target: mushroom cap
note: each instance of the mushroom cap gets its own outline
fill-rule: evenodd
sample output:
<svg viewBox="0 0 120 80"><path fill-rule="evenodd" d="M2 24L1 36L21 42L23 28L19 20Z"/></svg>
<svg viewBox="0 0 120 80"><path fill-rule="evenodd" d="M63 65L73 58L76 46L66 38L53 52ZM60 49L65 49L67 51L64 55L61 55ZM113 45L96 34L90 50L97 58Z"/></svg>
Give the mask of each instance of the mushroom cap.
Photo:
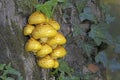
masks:
<svg viewBox="0 0 120 80"><path fill-rule="evenodd" d="M48 39L49 38L40 38L40 42L42 43L46 43Z"/></svg>
<svg viewBox="0 0 120 80"><path fill-rule="evenodd" d="M55 63L54 59L53 59L48 55L44 57L40 59L39 59L37 63L39 64L37 65L43 68L53 68L53 67Z"/></svg>
<svg viewBox="0 0 120 80"><path fill-rule="evenodd" d="M42 13L37 11L32 14L30 16L28 20L28 23L31 24L38 24L42 23L46 21L45 15Z"/></svg>
<svg viewBox="0 0 120 80"><path fill-rule="evenodd" d="M46 37L50 38L48 37L54 37L57 33L57 31L50 25L46 23L45 24L41 24L36 26L32 33L33 38L37 39L44 38L48 38Z"/></svg>
<svg viewBox="0 0 120 80"><path fill-rule="evenodd" d="M25 36L26 35L30 35L35 27L33 25L27 24L24 28L23 32Z"/></svg>
<svg viewBox="0 0 120 80"><path fill-rule="evenodd" d="M26 43L25 46L25 50L28 51L36 52L41 49L41 45L39 41L35 40L34 38L30 38Z"/></svg>
<svg viewBox="0 0 120 80"><path fill-rule="evenodd" d="M51 25L52 25L53 28L57 30L61 29L60 28L60 26L58 22L54 20L50 20L48 23Z"/></svg>
<svg viewBox="0 0 120 80"><path fill-rule="evenodd" d="M61 58L65 56L67 52L66 51L64 47L60 46L56 47L50 55L53 59Z"/></svg>
<svg viewBox="0 0 120 80"><path fill-rule="evenodd" d="M50 20L46 15L45 19L46 17L46 21L44 22L49 22Z"/></svg>
<svg viewBox="0 0 120 80"><path fill-rule="evenodd" d="M52 68L58 68L59 67L59 63L58 60L54 60L55 62L54 63L54 67Z"/></svg>
<svg viewBox="0 0 120 80"><path fill-rule="evenodd" d="M54 37L49 39L48 41L47 39L47 44L51 46L58 44L56 45L62 45L66 43L66 39L61 33L57 32L57 33Z"/></svg>
<svg viewBox="0 0 120 80"><path fill-rule="evenodd" d="M36 53L36 56L39 57L44 57L52 52L52 48L48 45L47 44L43 44L41 50Z"/></svg>

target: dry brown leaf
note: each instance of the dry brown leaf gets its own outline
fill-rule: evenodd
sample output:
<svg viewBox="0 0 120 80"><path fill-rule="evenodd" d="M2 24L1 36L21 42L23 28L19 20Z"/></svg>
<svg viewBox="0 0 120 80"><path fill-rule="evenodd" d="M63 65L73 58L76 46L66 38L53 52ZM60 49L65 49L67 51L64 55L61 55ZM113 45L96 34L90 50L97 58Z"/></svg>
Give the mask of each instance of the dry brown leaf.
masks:
<svg viewBox="0 0 120 80"><path fill-rule="evenodd" d="M93 64L88 64L88 70L92 72L93 73L97 73L95 72L99 71L99 67L97 65Z"/></svg>

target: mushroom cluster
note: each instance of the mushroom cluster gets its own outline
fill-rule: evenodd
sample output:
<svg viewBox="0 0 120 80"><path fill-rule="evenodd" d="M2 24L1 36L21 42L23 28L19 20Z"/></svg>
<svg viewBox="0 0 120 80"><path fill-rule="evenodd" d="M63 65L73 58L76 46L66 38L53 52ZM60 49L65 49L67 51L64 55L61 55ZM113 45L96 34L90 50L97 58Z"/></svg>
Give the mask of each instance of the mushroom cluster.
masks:
<svg viewBox="0 0 120 80"><path fill-rule="evenodd" d="M25 50L31 52L33 52L37 59L37 64L42 68L57 68L59 67L59 63L57 59L64 57L66 55L66 51L64 47L63 46L66 42L66 38L64 37L62 33L59 32L60 28L60 26L57 21L56 21L52 19L50 19L42 13L37 11L30 15L30 16L28 20L28 23L24 28L23 32L25 36L29 36L30 37L28 41L26 42L25 46Z"/></svg>

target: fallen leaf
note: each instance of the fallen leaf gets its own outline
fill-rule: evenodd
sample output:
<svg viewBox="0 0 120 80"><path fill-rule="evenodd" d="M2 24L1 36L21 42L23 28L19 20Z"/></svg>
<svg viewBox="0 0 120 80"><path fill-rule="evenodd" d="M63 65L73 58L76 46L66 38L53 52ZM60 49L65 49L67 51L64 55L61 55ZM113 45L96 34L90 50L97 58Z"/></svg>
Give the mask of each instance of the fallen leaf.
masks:
<svg viewBox="0 0 120 80"><path fill-rule="evenodd" d="M93 64L88 64L88 70L92 72L93 73L97 73L95 72L99 71L99 67L97 65Z"/></svg>

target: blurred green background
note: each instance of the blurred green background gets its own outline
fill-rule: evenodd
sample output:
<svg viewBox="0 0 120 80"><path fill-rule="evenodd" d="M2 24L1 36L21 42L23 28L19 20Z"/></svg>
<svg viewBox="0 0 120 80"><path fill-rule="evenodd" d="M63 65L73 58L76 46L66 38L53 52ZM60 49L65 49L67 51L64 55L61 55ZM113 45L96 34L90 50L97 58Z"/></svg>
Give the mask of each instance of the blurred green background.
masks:
<svg viewBox="0 0 120 80"><path fill-rule="evenodd" d="M111 15L112 16L116 18L114 20L111 24L109 30L113 37L116 38L119 36L120 38L120 0L102 0L102 2L108 5L109 5L109 10L110 8L109 12ZM109 70L106 71L107 75L107 80L120 80L120 71L115 71L113 72ZM111 45L110 47L108 47L106 51L108 52L109 59L110 58L117 56L119 59L118 61L120 62L120 54L115 55L117 54L113 51L112 47L113 48Z"/></svg>

